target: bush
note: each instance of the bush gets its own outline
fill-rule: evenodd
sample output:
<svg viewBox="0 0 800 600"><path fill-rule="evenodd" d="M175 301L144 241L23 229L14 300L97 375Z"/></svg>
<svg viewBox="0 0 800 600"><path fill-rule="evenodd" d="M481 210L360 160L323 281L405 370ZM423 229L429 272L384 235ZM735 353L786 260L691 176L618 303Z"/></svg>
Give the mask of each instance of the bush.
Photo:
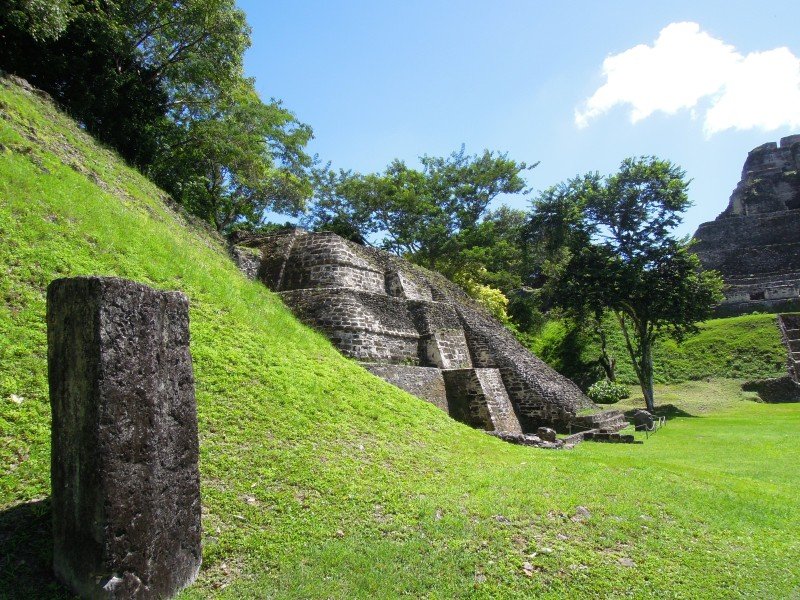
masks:
<svg viewBox="0 0 800 600"><path fill-rule="evenodd" d="M610 404L615 403L622 399L629 398L629 393L628 388L624 385L616 383L606 379L603 379L591 385L588 390L587 394L592 401L599 404Z"/></svg>
<svg viewBox="0 0 800 600"><path fill-rule="evenodd" d="M466 293L480 304L505 326L510 324L510 319L507 310L509 303L508 299L501 290L478 282L469 274L462 272L457 274L452 278L453 282L460 286Z"/></svg>

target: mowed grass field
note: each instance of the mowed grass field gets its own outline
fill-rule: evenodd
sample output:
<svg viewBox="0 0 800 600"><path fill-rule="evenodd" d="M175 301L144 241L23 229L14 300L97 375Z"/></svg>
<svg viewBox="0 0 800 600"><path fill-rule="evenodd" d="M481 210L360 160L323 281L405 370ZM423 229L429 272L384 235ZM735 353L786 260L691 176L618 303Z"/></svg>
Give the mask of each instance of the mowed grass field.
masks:
<svg viewBox="0 0 800 600"><path fill-rule="evenodd" d="M221 241L164 206L162 193L91 140L47 102L5 79L0 85L0 497L0 598L46 598L69 597L49 576L49 409L46 380L45 288L54 277L88 274L115 275L186 293L191 301L191 329L200 429L204 564L197 582L182 598L650 598L800 598L800 405L765 405L740 392L737 381L713 378L658 390L683 412L642 445L583 444L570 451L545 451L509 445L455 422L433 406L393 388L339 355L323 337L298 323L271 292L241 276L228 259Z"/></svg>

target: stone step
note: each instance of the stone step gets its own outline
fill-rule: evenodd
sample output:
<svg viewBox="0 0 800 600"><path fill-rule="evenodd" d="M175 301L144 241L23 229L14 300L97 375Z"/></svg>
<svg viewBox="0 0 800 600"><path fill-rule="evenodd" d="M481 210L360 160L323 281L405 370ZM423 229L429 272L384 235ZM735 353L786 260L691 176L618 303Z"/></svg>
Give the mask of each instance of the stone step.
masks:
<svg viewBox="0 0 800 600"><path fill-rule="evenodd" d="M572 434L561 438L562 442L566 445L574 445L583 441L584 437L587 432L577 432L579 433ZM596 430L590 430L593 432Z"/></svg>
<svg viewBox="0 0 800 600"><path fill-rule="evenodd" d="M579 416L572 419L572 424L576 427L590 429L603 429L611 431L617 431L627 426L628 424L623 413L617 410L608 410L590 415Z"/></svg>
<svg viewBox="0 0 800 600"><path fill-rule="evenodd" d="M592 430L593 431L583 432L583 439L586 441L591 441L613 443L635 443L635 437L631 434L621 434L617 432L612 432Z"/></svg>
<svg viewBox="0 0 800 600"><path fill-rule="evenodd" d="M798 353L800 353L800 339L789 339L788 341L789 347L793 354Z"/></svg>
<svg viewBox="0 0 800 600"><path fill-rule="evenodd" d="M507 442L515 444L528 446L547 449L560 449L574 446L577 442L573 441L567 445L562 439L558 439L554 442L545 441L535 435L528 434L514 433L495 431L487 431L486 433Z"/></svg>
<svg viewBox="0 0 800 600"><path fill-rule="evenodd" d="M510 435L522 435L522 430L501 377L499 369L486 368L442 369L449 412L450 416L471 426Z"/></svg>

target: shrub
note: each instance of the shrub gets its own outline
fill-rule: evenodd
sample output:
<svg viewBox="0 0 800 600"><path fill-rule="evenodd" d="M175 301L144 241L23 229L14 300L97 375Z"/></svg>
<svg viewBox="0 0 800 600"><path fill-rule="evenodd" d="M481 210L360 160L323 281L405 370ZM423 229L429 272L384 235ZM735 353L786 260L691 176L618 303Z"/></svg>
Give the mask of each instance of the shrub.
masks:
<svg viewBox="0 0 800 600"><path fill-rule="evenodd" d="M509 303L508 299L501 290L478 282L469 274L462 272L456 274L453 278L454 283L460 286L466 293L480 304L502 323L506 325L510 325L510 319L507 310Z"/></svg>
<svg viewBox="0 0 800 600"><path fill-rule="evenodd" d="M629 393L628 388L624 385L616 383L606 379L603 379L591 385L588 390L587 394L592 401L599 404L610 404L615 403L622 399L629 397Z"/></svg>

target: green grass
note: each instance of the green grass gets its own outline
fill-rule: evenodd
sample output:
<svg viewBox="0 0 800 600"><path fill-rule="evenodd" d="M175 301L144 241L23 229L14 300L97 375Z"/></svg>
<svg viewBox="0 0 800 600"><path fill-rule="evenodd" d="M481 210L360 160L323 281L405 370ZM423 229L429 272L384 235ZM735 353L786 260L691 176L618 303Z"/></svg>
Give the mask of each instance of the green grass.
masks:
<svg viewBox="0 0 800 600"><path fill-rule="evenodd" d="M709 378L759 379L783 375L786 371L786 350L781 341L774 314L757 313L735 317L710 320L700 325L700 332L690 336L680 344L669 338L658 341L654 349L654 370L656 383L678 383ZM597 340L571 337L563 320L554 320L547 323L532 345L534 351L556 369L587 385L597 380L603 374L594 363L601 354ZM612 318L606 321L610 349L617 361L617 378L621 383L634 384L637 380L627 352L621 331Z"/></svg>
<svg viewBox="0 0 800 600"><path fill-rule="evenodd" d="M128 277L160 288L184 290L191 301L191 328L200 428L204 564L198 581L183 597L270 598L529 597L791 597L800 593L800 498L796 492L800 483L800 406L754 404L731 382L697 382L691 393L678 390L674 401L686 413L640 446L584 444L563 453L512 446L452 421L438 409L380 381L338 354L323 337L298 323L271 292L239 275L217 239L164 207L159 191L94 143L48 104L7 84L0 88L0 473L0 598L58 597L62 592L48 577L49 413L46 382L45 287L54 277L92 273ZM588 519L575 513L579 505L590 510Z"/></svg>

